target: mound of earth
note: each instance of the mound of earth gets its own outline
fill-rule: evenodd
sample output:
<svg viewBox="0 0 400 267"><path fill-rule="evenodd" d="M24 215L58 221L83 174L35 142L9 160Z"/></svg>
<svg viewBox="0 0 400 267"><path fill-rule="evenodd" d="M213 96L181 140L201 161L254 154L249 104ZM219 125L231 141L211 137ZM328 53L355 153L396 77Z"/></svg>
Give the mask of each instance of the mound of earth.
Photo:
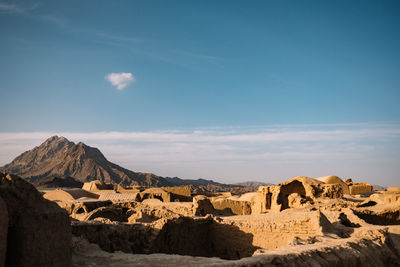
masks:
<svg viewBox="0 0 400 267"><path fill-rule="evenodd" d="M8 240L6 244L0 243L0 255L3 254L0 258L0 266L3 266L4 252L5 246L5 266L71 266L71 260L70 246L71 238L71 233L70 220L66 211L62 209L55 203L44 199L38 191L29 183L18 177L13 175L0 173L0 206L6 206L7 212L1 212L0 226L1 225L0 241ZM4 233L4 221L7 221L6 233Z"/></svg>

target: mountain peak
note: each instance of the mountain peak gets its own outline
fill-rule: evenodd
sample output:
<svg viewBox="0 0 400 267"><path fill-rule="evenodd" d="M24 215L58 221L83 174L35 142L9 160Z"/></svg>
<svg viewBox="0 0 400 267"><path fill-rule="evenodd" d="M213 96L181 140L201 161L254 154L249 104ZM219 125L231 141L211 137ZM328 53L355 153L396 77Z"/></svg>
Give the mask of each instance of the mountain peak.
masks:
<svg viewBox="0 0 400 267"><path fill-rule="evenodd" d="M71 146L75 144L74 143L69 141L68 139L62 136L59 136L55 135L45 140L40 146L41 147L58 145L59 147L59 144L63 145L67 145Z"/></svg>
<svg viewBox="0 0 400 267"><path fill-rule="evenodd" d="M134 184L147 185L156 185L160 184L160 178L152 174L132 172L108 161L100 151L99 149L87 145L82 142L75 143L71 142L65 137L55 135L45 140L41 145L23 153L8 164L3 167L2 170L27 178L34 182L46 178L54 176L59 177L73 177L83 182L90 180L99 179L107 182L122 183L126 185ZM164 181L163 185L170 185Z"/></svg>
<svg viewBox="0 0 400 267"><path fill-rule="evenodd" d="M57 142L62 140L62 141L66 140L69 141L64 137L55 135L53 136L52 136L47 139L46 139L44 143L48 143Z"/></svg>
<svg viewBox="0 0 400 267"><path fill-rule="evenodd" d="M79 147L87 148L88 146L82 142L79 142L75 145Z"/></svg>
<svg viewBox="0 0 400 267"><path fill-rule="evenodd" d="M106 159L99 149L92 147L91 147L87 145L82 142L78 142L78 143L72 146L69 151L69 155L71 156L80 157L84 157L90 159L95 160L98 162L103 162L107 161Z"/></svg>
<svg viewBox="0 0 400 267"><path fill-rule="evenodd" d="M87 145L82 142L74 143L64 137L55 135L44 141L41 145L23 153L16 158L10 163L2 167L1 170L6 172L15 174L28 179L34 183L52 177L59 177L61 178L72 177L82 182L97 180L119 184L128 185L161 186L166 186L187 185L191 184L198 185L207 185L211 184L215 186L220 184L212 181L203 179L199 180L184 180L177 178L165 178L149 173L134 172L119 166L107 160L99 149Z"/></svg>

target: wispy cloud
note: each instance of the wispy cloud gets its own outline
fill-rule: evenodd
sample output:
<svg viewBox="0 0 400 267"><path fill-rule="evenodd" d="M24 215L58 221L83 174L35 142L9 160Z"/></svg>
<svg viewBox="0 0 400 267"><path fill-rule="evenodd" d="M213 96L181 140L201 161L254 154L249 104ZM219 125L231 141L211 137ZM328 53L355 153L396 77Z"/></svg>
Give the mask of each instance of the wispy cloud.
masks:
<svg viewBox="0 0 400 267"><path fill-rule="evenodd" d="M40 4L36 4L32 6L28 7L24 7L15 5L16 4L11 4L0 2L0 13L17 13L21 14L26 13L38 7L39 5Z"/></svg>
<svg viewBox="0 0 400 267"><path fill-rule="evenodd" d="M67 25L67 21L63 18L55 16L48 14L41 14L33 11L37 9L40 5L41 4L36 4L32 6L27 7L21 6L14 4L0 3L0 13L7 14L15 14L19 15L35 20L43 21L44 22L48 22L57 26L66 28L68 24Z"/></svg>
<svg viewBox="0 0 400 267"><path fill-rule="evenodd" d="M214 56L197 53L195 53L183 50L184 49L176 49L172 51L172 52L178 55L179 55L192 58L206 60L210 62L213 62L218 59L218 58Z"/></svg>
<svg viewBox="0 0 400 267"><path fill-rule="evenodd" d="M123 49L130 53L142 56L163 62L167 62L184 67L196 68L197 64L187 64L194 60L200 62L207 62L216 66L220 66L220 59L211 55L207 55L194 51L190 52L184 49L172 49L162 40L152 40L144 37L132 36L125 36L107 32L97 29L81 27L77 28L69 21L65 18L51 14L42 14L38 8L41 4L36 4L32 6L25 7L19 5L0 2L0 13L15 14L23 16L34 20L38 20L47 23L58 26L68 33L73 34L78 34L82 37L93 42Z"/></svg>
<svg viewBox="0 0 400 267"><path fill-rule="evenodd" d="M400 147L400 125L392 124L338 124L336 125L291 125L268 127L223 127L200 129L154 131L146 132L92 132L88 133L56 132L0 133L0 165L7 163L20 153L39 144L52 135L62 135L75 142L80 141L99 148L108 159L133 170L153 172L160 175L190 178L202 177L219 179L223 181L246 179L258 179L278 183L282 177L289 177L299 175L319 176L331 174L346 176L357 176L371 181L383 178L384 183L389 184L397 179L396 173L399 168L400 157L397 152ZM383 176L377 178L378 173Z"/></svg>
<svg viewBox="0 0 400 267"><path fill-rule="evenodd" d="M119 73L111 73L105 76L105 79L108 81L119 90L123 90L125 88L130 84L136 82L136 80L133 75L132 73L128 73L123 72Z"/></svg>

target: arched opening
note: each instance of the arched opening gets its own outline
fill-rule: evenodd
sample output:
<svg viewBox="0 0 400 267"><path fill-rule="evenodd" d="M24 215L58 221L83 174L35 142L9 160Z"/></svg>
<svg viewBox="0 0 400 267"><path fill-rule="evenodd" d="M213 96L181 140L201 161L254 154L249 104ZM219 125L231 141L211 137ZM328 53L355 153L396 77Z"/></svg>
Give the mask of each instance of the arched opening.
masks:
<svg viewBox="0 0 400 267"><path fill-rule="evenodd" d="M281 209L282 210L289 208L288 200L288 196L293 193L297 193L298 194L305 199L306 195L305 188L301 182L295 180L295 181L292 182L286 185L283 185L278 196L278 204L282 204Z"/></svg>

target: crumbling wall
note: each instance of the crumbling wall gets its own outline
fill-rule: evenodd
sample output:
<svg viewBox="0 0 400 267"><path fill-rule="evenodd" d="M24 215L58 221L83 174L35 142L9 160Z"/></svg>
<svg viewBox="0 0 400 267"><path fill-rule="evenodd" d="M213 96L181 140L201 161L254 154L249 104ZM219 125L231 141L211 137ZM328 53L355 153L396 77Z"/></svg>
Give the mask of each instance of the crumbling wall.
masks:
<svg viewBox="0 0 400 267"><path fill-rule="evenodd" d="M171 201L176 201L176 200L180 201L184 201L184 202L188 201L192 201L193 199L191 192L191 187L189 186L177 186L175 187L163 187L162 189L170 193L171 193Z"/></svg>
<svg viewBox="0 0 400 267"><path fill-rule="evenodd" d="M279 192L277 201L278 205L281 205L281 210L289 208L289 204L288 199L289 195L296 193L300 195L301 197L305 198L306 196L306 191L303 185L300 181L295 180L287 184L282 185Z"/></svg>
<svg viewBox="0 0 400 267"><path fill-rule="evenodd" d="M82 189L76 188L72 189L60 189L45 191L43 195L43 197L51 201L62 201L75 200L81 198L89 198L98 199L99 195Z"/></svg>
<svg viewBox="0 0 400 267"><path fill-rule="evenodd" d="M349 194L349 188L347 184L343 180L336 176L324 176L326 177L322 177L316 178L316 179L327 184L339 184L342 189L344 195L345 194Z"/></svg>
<svg viewBox="0 0 400 267"><path fill-rule="evenodd" d="M164 202L170 202L171 200L171 194L160 188L149 188L139 193L140 197L141 200L150 199L158 199Z"/></svg>
<svg viewBox="0 0 400 267"><path fill-rule="evenodd" d="M214 212L214 208L210 201L207 197L202 195L198 195L193 198L193 204L194 214L197 216L204 216L208 214L213 214Z"/></svg>
<svg viewBox="0 0 400 267"><path fill-rule="evenodd" d="M357 209L353 210L354 214L355 214L360 218L366 222L370 224L379 225L400 225L400 209L398 207L387 209L376 211L364 209Z"/></svg>
<svg viewBox="0 0 400 267"><path fill-rule="evenodd" d="M260 201L263 206L260 210L263 212L270 210L275 210L280 211L289 208L288 196L295 193L306 200L311 202L319 198L343 198L343 190L339 184L326 184L318 180L307 177L299 176L278 185L270 186L260 186L258 192L260 195Z"/></svg>
<svg viewBox="0 0 400 267"><path fill-rule="evenodd" d="M324 215L318 211L305 212L287 212L262 214L258 215L244 216L224 217L218 224L214 225L215 229L214 233L220 241L232 238L229 233L223 231L223 225L228 225L237 226L240 231L252 235L252 244L253 246L265 249L275 249L288 244L297 237L299 238L306 239L334 231L333 227Z"/></svg>
<svg viewBox="0 0 400 267"><path fill-rule="evenodd" d="M369 201L373 201L380 204L400 204L400 192L389 191L385 191L382 193L377 193L373 194L369 197Z"/></svg>
<svg viewBox="0 0 400 267"><path fill-rule="evenodd" d="M373 191L373 186L371 184L367 183L351 183L349 186L349 190L351 195L354 195L366 192L369 192Z"/></svg>
<svg viewBox="0 0 400 267"><path fill-rule="evenodd" d="M120 193L137 193L141 192L140 187L138 186L131 187L125 188L120 184L118 184L117 187L117 192Z"/></svg>
<svg viewBox="0 0 400 267"><path fill-rule="evenodd" d="M211 198L211 203L213 207L216 212L222 215L248 215L252 213L251 204L249 201L231 200L233 199L226 198L222 198L216 197L218 198Z"/></svg>
<svg viewBox="0 0 400 267"><path fill-rule="evenodd" d="M110 252L120 251L128 253L153 253L153 243L158 233L158 229L140 224L106 224L98 223L76 222L72 222L72 234L75 236L87 239L89 242L97 244L104 250Z"/></svg>
<svg viewBox="0 0 400 267"><path fill-rule="evenodd" d="M150 222L155 221L159 219L170 219L179 217L184 216L195 216L195 211L192 203L188 202L162 202L158 200L154 199L149 199L137 204L137 205L133 211L135 213L129 218L129 222Z"/></svg>
<svg viewBox="0 0 400 267"><path fill-rule="evenodd" d="M110 190L114 190L114 185L110 183L105 183L99 180L94 180L96 181L87 182L86 181L82 187L83 190L89 191L93 191Z"/></svg>
<svg viewBox="0 0 400 267"><path fill-rule="evenodd" d="M99 201L101 200L93 201L82 201L76 200L78 201L70 201L62 202L60 201L56 203L62 208L66 210L70 216L71 217L78 220L84 220L90 212L97 209L101 207L106 207L112 205L112 201Z"/></svg>
<svg viewBox="0 0 400 267"><path fill-rule="evenodd" d="M261 207L260 209L260 213L264 213L272 209L273 196L276 204L278 202L276 201L279 191L279 186L260 186L258 190L258 194L260 195L259 199Z"/></svg>
<svg viewBox="0 0 400 267"><path fill-rule="evenodd" d="M333 239L331 237L323 238L319 238L318 244L308 243L300 245L290 245L280 249L271 251L262 249L255 251L254 256L244 258L237 260L227 260L215 258L203 257L193 257L178 255L159 254L157 255L131 255L119 253L118 256L103 251L91 244L90 245L80 239L80 244L74 247L80 248L74 250L73 265L80 266L84 263L92 263L94 259L106 266L162 266L166 265L173 266L344 266L348 267L371 266L400 266L400 262L397 250L394 244L395 240L393 236L381 229L377 230L368 229L357 234L355 238Z"/></svg>
<svg viewBox="0 0 400 267"><path fill-rule="evenodd" d="M128 202L133 201L140 201L141 199L140 194L138 193L129 193L131 192L123 193L117 193L111 192L113 193L106 193L100 194L99 199L99 200L103 201L108 200L115 202L128 201Z"/></svg>
<svg viewBox="0 0 400 267"><path fill-rule="evenodd" d="M102 249L109 252L122 251L128 253L142 254L155 253L164 253L197 256L212 257L218 257L228 259L237 259L251 256L257 248L252 244L253 236L240 230L237 226L224 224L217 228L213 226L219 224L210 217L200 218L180 217L169 220L162 219L147 225L139 224L109 224L74 222L72 224L72 232L74 236L80 237L88 240L89 242L98 244Z"/></svg>
<svg viewBox="0 0 400 267"><path fill-rule="evenodd" d="M327 219L318 211L308 213L300 212L274 214L246 215L218 218L210 216L200 218L180 217L169 219L162 219L146 225L138 224L103 224L73 223L73 234L87 239L91 242L96 243L105 250L112 252L118 250L133 253L162 253L221 258L226 259L238 259L252 256L257 249L275 249L287 245L297 238L308 239L329 232L331 225Z"/></svg>
<svg viewBox="0 0 400 267"><path fill-rule="evenodd" d="M233 200L244 201L250 203L251 209L251 214L259 214L262 212L263 206L263 200L261 195L257 192L248 192L250 193L245 193L239 196L233 196L229 198Z"/></svg>
<svg viewBox="0 0 400 267"><path fill-rule="evenodd" d="M253 235L242 231L237 225L223 224L216 221L211 217L195 219L181 217L183 218L168 221L161 230L156 240L158 251L164 253L186 255L212 257L217 257L225 259L238 259L251 256L258 247L253 245Z"/></svg>

